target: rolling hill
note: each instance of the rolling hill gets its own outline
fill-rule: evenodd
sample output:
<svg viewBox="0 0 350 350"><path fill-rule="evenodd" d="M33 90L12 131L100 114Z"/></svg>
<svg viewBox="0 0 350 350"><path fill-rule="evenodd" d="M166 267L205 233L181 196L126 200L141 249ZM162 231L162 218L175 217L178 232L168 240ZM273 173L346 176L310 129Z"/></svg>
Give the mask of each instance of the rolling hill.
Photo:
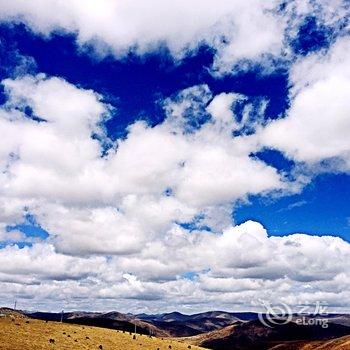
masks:
<svg viewBox="0 0 350 350"><path fill-rule="evenodd" d="M115 311L106 313L86 312L76 311L78 312L69 312L62 315L61 313L27 312L26 315L32 318L53 321L60 321L62 317L64 323L71 323L90 326L106 328L125 331L128 332L134 332L136 326L138 333L148 335L150 334L159 337L165 337L169 336L169 333L157 327L150 323L140 320L133 316L120 313Z"/></svg>
<svg viewBox="0 0 350 350"><path fill-rule="evenodd" d="M2 311L0 314L0 350L41 350L45 349L68 350L85 350L89 349L118 350L163 350L167 349L178 350L184 350L190 348L196 350L203 349L201 348L178 342L171 339L163 339L137 334L135 338L133 333L126 332L96 327L86 326L34 319L27 318L19 313L6 312Z"/></svg>
<svg viewBox="0 0 350 350"><path fill-rule="evenodd" d="M138 318L147 322L151 323L159 329L161 329L165 331L173 337L186 337L193 336L223 328L238 322L257 319L258 317L256 313L233 313L222 311L211 311L190 315L186 315L176 312L154 315L144 315L146 314L137 315Z"/></svg>
<svg viewBox="0 0 350 350"><path fill-rule="evenodd" d="M186 315L176 312L153 315L141 314L137 315L125 314L114 311L105 313L77 311L64 313L26 312L4 308L0 308L0 349L12 350L23 349L46 349L54 347L47 341L54 339L55 349L97 349L101 344L104 349L148 349L152 350L174 349L203 348L216 350L350 350L350 329L349 324L350 316L346 314L332 314L327 316L328 328L323 328L318 324L298 325L293 322L277 325L272 328L263 325L257 318L257 313L233 313L221 311L213 311L190 315ZM132 339L136 325L138 335ZM15 337L19 333L19 340ZM63 322L59 322L62 316Z"/></svg>
<svg viewBox="0 0 350 350"><path fill-rule="evenodd" d="M178 312L174 312L155 315L139 314L137 315L125 314L114 311L106 313L75 311L77 312L57 313L33 312L26 312L27 316L43 320L60 321L63 315L63 322L114 329L129 331L134 331L135 324L139 333L146 334L152 334L159 337L188 337L220 329L238 322L242 322L242 320L252 320L257 319L257 314L253 313L232 313L221 311L211 311L190 315L186 315Z"/></svg>
<svg viewBox="0 0 350 350"><path fill-rule="evenodd" d="M336 339L345 336L345 341L349 340L350 328L340 324L330 323L326 329L319 326L308 326L298 325L292 322L270 328L263 325L257 320L246 322L238 322L235 324L216 331L191 337L183 338L184 342L215 350L278 350L318 349L317 346L329 346L324 348L320 347L319 349L331 349L332 343L336 344ZM341 344L344 340L339 340ZM343 349L350 349L349 347Z"/></svg>

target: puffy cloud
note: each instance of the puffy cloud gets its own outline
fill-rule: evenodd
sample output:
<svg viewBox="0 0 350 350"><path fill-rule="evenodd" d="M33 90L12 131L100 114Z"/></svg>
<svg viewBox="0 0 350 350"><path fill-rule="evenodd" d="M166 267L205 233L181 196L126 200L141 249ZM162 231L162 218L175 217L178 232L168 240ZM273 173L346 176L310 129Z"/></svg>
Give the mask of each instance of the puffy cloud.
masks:
<svg viewBox="0 0 350 350"><path fill-rule="evenodd" d="M239 303L253 306L260 297L269 300L283 299L293 305L315 298L315 291L322 291L316 296L336 305L348 295L349 244L338 238L297 235L270 238L261 224L250 221L239 226L232 226L230 215L232 204L248 195L290 190L291 184L274 168L250 156L260 148L261 134L233 134L242 127L232 110L235 103L244 97L231 93L213 97L207 86L197 86L184 90L177 97L164 101L165 122L153 127L139 121L130 126L126 138L112 142L103 130L103 121L109 116L109 108L95 92L77 88L61 79L37 75L4 81L8 100L0 110L0 128L4 137L0 142L1 188L1 238L9 242L24 238L17 232L6 232L6 226L20 223L24 214L30 212L51 236L40 242L26 239L27 247L21 249L11 244L0 250L1 300L9 304L14 294L26 308L32 304L58 310L67 299L66 308L88 308L103 309L117 307L124 311L136 311L145 299L153 311L179 308L183 305L197 305L198 309L239 307ZM94 137L97 132L100 139L111 147L103 154L101 142ZM286 296L292 289L293 299ZM116 306L116 300L123 302Z"/></svg>
<svg viewBox="0 0 350 350"><path fill-rule="evenodd" d="M214 96L207 85L190 87L163 101L165 121L153 127L139 121L129 126L127 137L114 141L109 139L103 125L110 116L111 107L94 91L82 89L56 77L22 75L34 63L28 58L23 59L16 72L22 77L3 80L7 101L0 110L0 239L3 243L0 250L0 299L8 305L17 297L22 308L67 309L89 309L156 312L177 309L181 311L258 308L260 298L272 302L280 300L293 305L326 300L332 307L350 307L349 278L350 244L339 238L297 234L272 238L260 223L249 221L234 227L231 217L232 205L252 194L266 194L299 190L301 183L288 181L277 169L251 156L262 147L276 148L294 160L314 167L326 161L337 170L350 170L349 125L350 54L348 37L341 37L326 50L296 60L290 69L291 106L284 117L264 125L256 115L252 122L248 102L244 96L231 92ZM212 69L220 73L229 72L239 62L239 70L252 62L273 58L293 59L288 42L297 36L300 23L311 13L323 25L332 27L335 37L340 33L348 10L342 1L321 1L298 0L281 5L279 1L200 1L200 7L185 1L88 1L0 0L0 20L6 22L23 22L35 33L48 37L57 31L76 34L77 43L83 49L92 47L100 56L112 54L118 59L131 51L141 55L165 45L176 59L180 59L204 44L213 48L215 53ZM50 233L47 239L29 237L22 232L7 228L23 222L23 216L32 213L41 227ZM241 120L234 114L235 104L243 101L247 104ZM21 250L15 242L25 244Z"/></svg>
<svg viewBox="0 0 350 350"><path fill-rule="evenodd" d="M75 0L67 4L59 0L47 1L37 0L30 3L20 0L11 2L1 1L1 20L23 21L36 32L48 36L56 30L77 33L77 40L80 45L93 44L101 53L111 51L117 56L121 56L131 49L143 53L153 49L162 44L166 45L175 56L182 56L187 49L192 50L204 42L216 48L220 53L220 61L227 60L230 64L234 60L242 58L246 59L255 58L264 53L277 53L281 48L283 37L283 22L278 16L274 16L272 11L278 5L278 1L266 2L255 0L244 2L221 1L215 4L210 1L201 1L198 7L183 0L173 1L164 1L154 0L146 2L105 0L101 1L90 0L86 1Z"/></svg>
<svg viewBox="0 0 350 350"><path fill-rule="evenodd" d="M16 201L17 216L23 214L24 208L37 216L38 221L52 236L52 240L60 251L71 254L124 254L139 251L147 240L160 235L170 228L173 222L190 222L199 214L209 223L216 212L230 214L222 208L250 194L286 189L286 182L275 169L249 156L255 143L248 137L232 137L232 132L238 125L230 109L232 104L240 97L231 95L218 95L208 104L212 96L207 86L192 87L183 91L173 100L167 99L164 106L167 114L165 122L152 128L141 121L131 125L127 137L114 143L106 137L102 124L107 117L109 109L94 92L80 89L61 79L39 75L5 80L4 84L8 99L1 112L0 126L5 136L1 141L2 197L7 204ZM102 143L92 136L97 133L111 147L105 156L101 156Z"/></svg>
<svg viewBox="0 0 350 350"><path fill-rule="evenodd" d="M268 1L250 0L245 2L224 0L214 4L212 1L198 1L198 6L185 0L169 1L154 0L146 2L105 0L101 1L91 0L87 1L75 0L68 4L60 0L47 1L37 0L30 2L18 0L10 2L0 1L0 19L6 21L23 22L36 33L48 36L56 31L68 32L77 34L77 43L83 46L92 45L99 54L104 55L111 52L118 57L125 55L130 49L140 54L151 51L165 44L174 56L181 57L188 52L194 50L201 44L207 44L213 47L217 52L215 68L219 70L230 70L233 63L239 60L253 60L258 59L265 54L279 54L282 49L285 22L277 12L279 1Z"/></svg>
<svg viewBox="0 0 350 350"><path fill-rule="evenodd" d="M0 294L6 301L10 301L9 295L19 298L22 306L29 307L43 303L44 307L58 310L64 304L65 309L81 308L105 310L116 307L122 311L139 311L140 309L151 312L178 309L186 312L186 305L191 305L191 311L216 308L235 309L259 309L260 299L272 302L279 300L286 302L295 307L302 303L327 302L334 311L337 306L349 307L344 298L349 295L349 278L350 244L336 237L314 237L303 234L297 234L281 237L269 237L261 224L249 221L239 226L232 227L219 234L189 233L178 227L171 230L162 238L148 244L140 253L133 256L116 256L112 258L96 257L83 258L66 256L56 252L53 246L47 243L36 244L31 248L20 249L14 246L0 250L0 277L3 287ZM189 271L193 271L193 279L182 277Z"/></svg>
<svg viewBox="0 0 350 350"><path fill-rule="evenodd" d="M348 140L350 136L350 118L349 114L350 108L349 90L350 86L350 56L349 52L350 46L350 41L347 36L338 40L327 53L320 53L311 55L301 60L294 65L291 71L290 79L293 86L291 93L291 107L285 118L274 121L262 132L265 145L281 150L288 156L298 161L314 165L326 160L331 161L331 165L337 169L348 170L350 165L350 149Z"/></svg>
<svg viewBox="0 0 350 350"><path fill-rule="evenodd" d="M67 280L71 279L80 280L90 276L95 276L102 268L106 258L98 257L87 259L69 257L69 256L56 253L53 246L47 244L39 243L32 246L20 249L16 246L8 246L0 250L1 270L2 274L14 275L26 278L29 274L33 278L38 282L45 280Z"/></svg>
<svg viewBox="0 0 350 350"><path fill-rule="evenodd" d="M290 44L297 35L299 26L309 16L315 16L319 22L331 28L334 34L341 33L349 13L345 0L332 1L328 0L299 0L284 3L278 0L268 1L259 0L239 1L222 0L214 3L210 0L198 1L198 6L185 0L168 1L154 0L143 2L124 0L120 1L112 0L72 0L68 4L61 0L35 0L30 2L23 0L10 1L0 0L0 20L6 22L24 23L35 33L48 37L54 33L74 33L77 37L77 42L80 47L91 48L100 56L111 54L119 58L131 51L142 54L153 51L165 45L175 58L180 58L189 53L194 52L199 46L204 44L213 48L216 52L212 69L219 73L226 73L249 66L251 62L271 63L271 58L291 59ZM267 68L272 68L272 64L266 64Z"/></svg>
<svg viewBox="0 0 350 350"><path fill-rule="evenodd" d="M211 115L217 124L224 129L224 127L228 131L234 131L238 127L238 123L233 119L236 119L231 108L234 102L245 99L243 95L232 93L221 93L215 97L207 108L207 110ZM234 120L233 124L232 120Z"/></svg>

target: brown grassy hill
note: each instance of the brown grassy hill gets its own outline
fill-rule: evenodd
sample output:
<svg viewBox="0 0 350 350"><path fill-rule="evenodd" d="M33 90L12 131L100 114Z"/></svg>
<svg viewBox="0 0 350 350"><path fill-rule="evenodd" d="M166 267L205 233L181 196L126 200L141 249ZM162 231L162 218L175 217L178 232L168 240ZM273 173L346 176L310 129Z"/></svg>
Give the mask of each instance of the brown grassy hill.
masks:
<svg viewBox="0 0 350 350"><path fill-rule="evenodd" d="M24 318L25 317L21 311L18 311L10 308L4 307L0 307L0 315L12 316L20 318Z"/></svg>
<svg viewBox="0 0 350 350"><path fill-rule="evenodd" d="M0 318L0 350L42 350L46 349L65 350L90 350L95 349L112 350L166 350L170 349L177 350L183 350L188 349L188 344L178 342L171 339L161 339L137 334L135 340L131 333L102 328L70 324L32 319L16 315L3 315ZM191 348L195 350L204 349L192 345Z"/></svg>
<svg viewBox="0 0 350 350"><path fill-rule="evenodd" d="M348 341L350 337L350 328L339 324L329 324L328 328L324 328L317 326L308 326L298 325L292 322L284 325L279 325L272 328L266 327L258 321L251 321L249 322L238 322L235 324L216 331L191 337L181 338L184 342L215 350L311 350L322 349L326 350L331 349L345 349L350 350L350 345Z"/></svg>
<svg viewBox="0 0 350 350"><path fill-rule="evenodd" d="M274 346L268 350L350 350L350 336L344 336L336 339L320 341L302 342L288 342Z"/></svg>
<svg viewBox="0 0 350 350"><path fill-rule="evenodd" d="M106 313L76 311L74 312L68 312L63 314L59 313L33 312L27 312L26 315L31 318L40 319L46 321L60 321L63 317L63 322L77 324L86 326L90 326L106 328L125 331L128 332L133 332L136 324L138 333L147 335L151 334L157 337L168 337L169 333L166 331L158 328L153 324L137 319L135 316L123 314L115 311Z"/></svg>
<svg viewBox="0 0 350 350"><path fill-rule="evenodd" d="M350 336L346 336L344 337L343 337L327 341L319 342L315 342L308 344L304 345L300 350L349 350L350 348Z"/></svg>
<svg viewBox="0 0 350 350"><path fill-rule="evenodd" d="M210 340L222 339L227 337L231 335L234 331L235 326L237 325L231 325L221 329L210 332L200 334L195 336L187 337L176 338L178 341L198 346Z"/></svg>
<svg viewBox="0 0 350 350"><path fill-rule="evenodd" d="M154 315L149 315L141 314L136 316L140 319L152 324L157 328L166 332L173 337L190 337L209 332L221 329L236 323L237 322L242 322L242 319L238 319L238 315L249 319L253 317L257 318L256 314L250 313L232 313L221 311L210 311L196 314L187 315L176 312Z"/></svg>

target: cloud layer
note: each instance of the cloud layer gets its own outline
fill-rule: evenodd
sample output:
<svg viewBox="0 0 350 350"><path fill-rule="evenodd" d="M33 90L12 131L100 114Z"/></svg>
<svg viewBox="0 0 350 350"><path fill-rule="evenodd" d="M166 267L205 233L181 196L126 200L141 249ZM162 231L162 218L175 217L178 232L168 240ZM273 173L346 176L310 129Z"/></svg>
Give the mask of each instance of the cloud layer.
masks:
<svg viewBox="0 0 350 350"><path fill-rule="evenodd" d="M286 118L265 126L255 124L256 133L242 133L250 115L238 122L231 106L245 97L231 92L213 96L206 85L191 87L164 101L167 119L153 128L140 121L130 126L127 137L113 142L106 135L102 122L109 117L110 107L94 92L76 87L59 78L40 75L3 80L8 99L1 109L1 175L2 237L9 242L23 241L33 245L21 249L11 244L0 250L0 275L3 285L1 297L9 303L13 295L29 308L32 303L55 309L66 303L68 308L87 307L92 300L96 308L122 307L137 310L146 299L149 311L179 308L186 312L186 305L191 305L191 309L258 307L259 298L274 300L281 299L293 305L303 302L324 300L335 306L347 299L350 245L337 237L315 237L298 234L282 237L268 237L266 230L258 223L250 221L233 227L230 217L232 206L237 200L243 200L250 194L266 194L297 191L301 184L296 180L291 181L274 168L250 155L265 146L266 133L271 134L278 123L294 121L294 104ZM22 223L25 213L30 213L49 234L48 239L25 237L19 233L8 231L7 226ZM299 94L310 88L308 84Z"/></svg>
<svg viewBox="0 0 350 350"><path fill-rule="evenodd" d="M288 60L290 67L290 109L274 121L264 121L264 112L268 101L262 100L258 108L252 108L246 96L230 91L215 95L206 84L189 87L161 101L165 115L164 121L152 127L142 120L129 125L125 138L110 140L104 123L111 117L112 109L97 92L72 85L63 78L28 74L2 80L7 101L0 107L0 262L1 300L9 305L17 297L23 308L70 309L118 309L122 311L190 311L219 308L235 310L259 307L259 300L282 301L292 305L324 301L335 307L349 308L350 244L337 237L296 234L272 238L259 222L249 221L237 226L232 220L232 209L251 195L278 196L298 192L319 173L325 171L349 172L350 167L349 122L350 60L349 40L339 28L347 10L342 1L296 1L280 6L279 2L252 1L201 1L201 10L185 1L166 2L86 1L8 1L0 1L0 20L7 22L23 22L35 33L48 37L57 31L76 34L78 44L85 49L92 45L101 56L111 53L118 59L131 50L141 55L166 46L176 60L194 51L203 43L212 47L216 55L212 68L220 73L231 72L233 65L270 59ZM290 39L296 37L299 24L311 13L338 36L329 47L302 57L295 57L290 46ZM291 172L281 171L253 156L265 149L275 149L294 162ZM48 238L22 233L18 225L25 223L29 214L48 234ZM243 105L242 117L235 114L237 103Z"/></svg>
<svg viewBox="0 0 350 350"><path fill-rule="evenodd" d="M308 17L315 16L319 23L332 28L333 33L340 31L348 12L346 1L338 1L321 0L317 1L303 0L284 2L278 0L268 1L255 0L243 1L221 0L217 2L196 0L198 4L182 0L170 1L154 0L143 2L124 0L120 1L110 0L99 1L95 0L84 1L80 0L73 0L68 3L60 0L35 0L30 2L23 0L6 1L2 0L0 4L0 20L7 22L22 22L35 32L46 37L58 32L76 34L78 46L88 50L92 47L99 57L111 54L119 58L131 51L141 54L155 51L160 47L166 47L175 58L180 58L196 50L203 44L212 48L216 53L212 70L222 73L229 73L235 64L240 63L240 69L249 62L267 61L271 63L271 59L284 59L291 56L290 41L297 37L299 25Z"/></svg>
<svg viewBox="0 0 350 350"><path fill-rule="evenodd" d="M283 301L293 306L305 303L327 302L331 307L349 308L349 277L350 245L337 237L312 237L307 235L297 234L284 237L268 237L263 227L258 223L250 221L238 226L229 228L220 235L213 235L196 232L190 234L177 226L170 229L163 238L144 247L141 253L124 256L80 258L59 254L51 244L40 243L31 248L18 249L15 245L0 250L1 271L0 276L2 287L0 294L3 301L11 303L13 297L18 298L23 307L31 308L35 305L57 310L62 307L70 309L79 308L108 310L115 307L123 311L144 311L171 310L176 309L186 312L205 309L220 308L235 310L260 309L260 300ZM192 279L182 277L189 271L192 273Z"/></svg>
<svg viewBox="0 0 350 350"><path fill-rule="evenodd" d="M154 235L164 232L175 222L182 223L190 222L200 215L206 218L222 212L221 207L229 206L238 199L243 199L249 194L285 189L285 179L275 169L249 156L254 144L248 136L232 138L231 133L239 127L229 109L237 97L230 95L219 95L208 104L211 94L207 86L197 86L182 91L175 101L169 100L165 101L168 117L162 124L152 128L140 121L130 126L127 138L114 143L107 139L101 124L108 114L108 106L102 103L96 93L76 88L61 79L38 75L3 81L9 99L2 110L1 128L6 136L2 141L2 175L4 207L8 207L15 196L15 201L22 201L22 207L14 206L19 218L23 213L23 208L36 215L42 227L55 236L57 247L66 253L118 253L139 251L141 246ZM208 114L208 121L194 128L189 126L194 118L202 114ZM111 146L105 155L101 157L103 142ZM100 135L99 140L94 135Z"/></svg>

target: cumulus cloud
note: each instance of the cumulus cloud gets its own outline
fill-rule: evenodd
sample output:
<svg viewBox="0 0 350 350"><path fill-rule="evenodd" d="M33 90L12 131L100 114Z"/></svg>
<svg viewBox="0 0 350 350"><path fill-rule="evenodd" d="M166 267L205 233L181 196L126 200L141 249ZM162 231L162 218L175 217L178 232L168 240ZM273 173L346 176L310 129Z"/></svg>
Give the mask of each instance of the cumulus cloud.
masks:
<svg viewBox="0 0 350 350"><path fill-rule="evenodd" d="M47 38L57 32L75 34L77 43L83 49L92 47L100 57L111 54L118 58L122 57L131 51L141 55L165 46L176 59L180 59L186 55L194 52L203 44L211 47L215 52L213 71L222 74L237 70L236 64L241 69L257 62L264 63L267 68L271 68L271 59L292 59L290 43L297 37L300 24L310 16L314 16L320 24L332 29L334 36L343 31L349 12L344 0L321 0L317 1L305 0L282 2L278 0L268 1L259 0L239 1L222 0L217 2L197 0L199 6L184 0L168 1L152 0L147 2L106 0L101 1L93 0L73 0L68 3L60 0L37 0L33 1L17 0L10 1L2 0L0 4L0 20L4 22L17 23L22 22L35 33Z"/></svg>
<svg viewBox="0 0 350 350"><path fill-rule="evenodd" d="M349 90L350 86L350 57L349 53L350 41L347 36L338 40L329 51L311 55L297 62L292 68L290 78L293 87L291 93L291 107L286 117L273 122L263 131L263 142L267 145L283 151L288 156L298 161L314 165L324 161L329 161L332 168L340 170L349 170L350 162L350 147L348 142L350 135L350 118L349 114L350 108Z"/></svg>
<svg viewBox="0 0 350 350"><path fill-rule="evenodd" d="M35 32L49 37L55 31L76 33L78 45L86 45L93 46L98 53L103 55L111 53L117 57L121 57L130 50L136 51L139 55L153 50L164 44L175 57L181 57L189 51L193 51L200 45L205 43L217 50L216 68L231 68L233 62L242 59L257 59L264 54L278 54L282 47L284 21L276 13L278 1L267 2L256 0L250 0L245 2L224 0L216 3L209 1L198 1L198 6L183 0L171 1L164 1L154 0L146 2L106 0L100 1L91 0L87 1L75 0L68 4L60 0L48 1L37 0L30 3L20 0L8 2L4 1L0 2L1 13L0 18L4 21L22 21Z"/></svg>
<svg viewBox="0 0 350 350"><path fill-rule="evenodd" d="M309 162L307 146L294 153L288 149L293 143L277 143L274 129L281 123L287 123L292 136L298 97L319 83L319 76L310 69L298 77L297 65L294 74L294 100L286 118L273 122L265 127L258 123L255 133L240 133L248 118L238 120L233 107L246 97L231 92L214 96L206 85L191 87L164 101L165 121L153 127L139 121L129 126L126 138L113 141L109 140L102 123L110 116L110 109L101 96L92 91L79 88L62 79L43 75L29 76L2 81L8 98L0 111L0 129L3 136L0 141L1 188L0 193L0 238L9 243L0 253L1 298L8 304L15 295L27 309L32 304L58 310L66 301L68 308L106 309L118 307L122 311L138 311L145 299L151 311L178 309L186 312L186 305L192 305L192 310L212 308L239 309L243 305L255 308L259 299L280 300L296 305L300 302L324 300L335 306L349 299L348 284L350 245L337 237L316 237L300 234L271 238L262 225L252 221L234 227L230 216L233 204L251 194L266 194L296 190L298 184L288 180L275 168L251 156L263 145L277 148L301 161ZM20 223L26 213L34 215L38 224L49 233L49 237L41 242L26 240L26 247L21 249L12 242L25 238L18 232L6 232L6 226ZM329 64L336 76L339 62L331 55L338 50L336 45L328 55L318 57L312 67L321 71L324 64ZM310 63L317 56L308 56L300 65ZM335 156L343 156L343 148ZM326 156L322 152L317 161Z"/></svg>
<svg viewBox="0 0 350 350"><path fill-rule="evenodd" d="M9 246L1 249L1 264L2 266L1 273L25 277L29 274L39 282L43 280L54 280L81 279L87 276L94 276L103 266L104 258L79 259L59 254L54 251L54 247L48 244L38 243L31 248L27 247L20 249L16 246Z"/></svg>
<svg viewBox="0 0 350 350"><path fill-rule="evenodd" d="M254 144L249 137L232 137L231 133L238 126L230 107L238 97L219 95L213 99L207 86L192 87L183 91L175 99L165 101L167 117L163 123L151 128L143 122L137 122L130 126L128 136L113 143L107 137L102 126L109 109L94 92L76 88L61 79L38 75L3 81L8 100L1 111L1 128L5 136L1 141L2 195L4 202L12 203L14 198L22 203L22 207L17 204L18 215L23 214L24 208L36 215L39 222L52 236L58 249L66 253L76 254L101 253L129 253L138 251L147 240L167 230L173 222L189 222L200 214L205 218L207 212L213 217L216 206L219 213L225 213L220 208L252 194L286 189L286 181L274 168L249 156ZM112 146L106 154L101 156L102 144L92 135L96 134ZM193 120L206 114L204 121L189 129L188 125L196 125ZM26 113L29 107L31 114Z"/></svg>
<svg viewBox="0 0 350 350"><path fill-rule="evenodd" d="M52 245L45 243L36 245L32 248L19 249L14 246L0 250L0 278L3 282L3 287L0 293L7 301L11 293L20 298L23 305L30 307L34 301L26 302L26 298L34 299L35 304L41 302L52 308L60 308L64 302L66 308L85 305L89 310L88 301L93 301L94 308L99 307L104 310L117 305L123 311L138 310L143 300L143 310L153 311L179 309L186 312L185 304L191 305L192 310L210 308L243 309L258 309L260 299L271 301L281 300L297 307L300 303L327 302L332 308L337 306L350 307L344 301L344 297L349 295L349 277L350 245L341 239L334 237L314 237L303 234L296 234L283 237L269 237L261 224L250 221L238 226L228 228L221 234L205 234L198 232L190 235L179 227L174 227L163 238L151 243L139 254L130 257L116 256L110 259L103 257L91 257L87 258L71 257L57 253ZM180 277L190 269L194 272L194 279L188 279ZM134 302L128 302L131 298Z"/></svg>
<svg viewBox="0 0 350 350"><path fill-rule="evenodd" d="M338 34L345 30L345 20L348 14L345 1L321 1L299 0L283 4L277 0L267 2L259 0L237 1L222 0L214 3L210 1L199 1L198 6L185 0L169 1L150 0L146 2L105 0L101 1L93 0L86 1L76 0L66 3L60 0L45 1L41 0L30 1L18 0L11 1L1 0L0 5L0 21L14 23L22 22L35 33L48 38L54 33L74 33L77 37L77 44L84 49L92 47L97 55L102 57L111 54L118 58L122 57L131 51L141 55L165 46L177 60L196 51L200 45L207 45L214 49L215 56L212 68L215 73L223 74L238 70L236 66L239 62L239 70L259 61L271 69L273 60L291 58L290 42L298 35L298 28L309 15L315 16L318 22L332 29L334 34Z"/></svg>

